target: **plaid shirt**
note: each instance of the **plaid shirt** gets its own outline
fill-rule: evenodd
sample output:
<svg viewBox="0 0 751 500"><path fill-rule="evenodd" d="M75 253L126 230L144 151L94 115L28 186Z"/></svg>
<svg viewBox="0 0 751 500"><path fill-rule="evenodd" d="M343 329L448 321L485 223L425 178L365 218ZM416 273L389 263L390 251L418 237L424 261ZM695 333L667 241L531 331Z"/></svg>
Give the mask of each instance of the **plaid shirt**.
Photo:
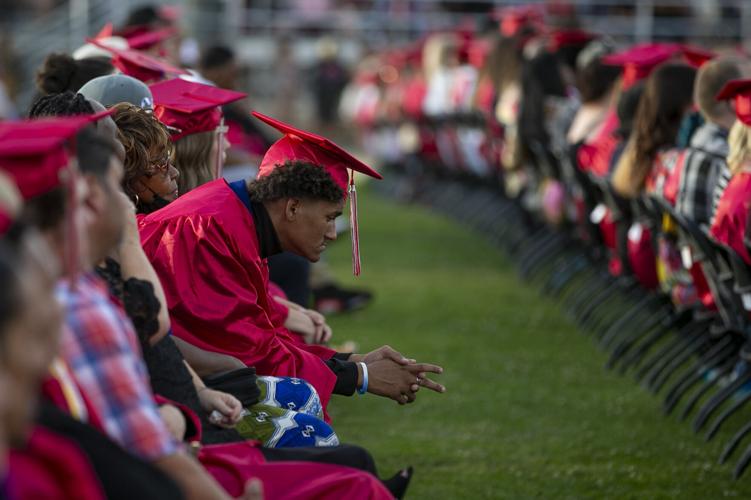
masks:
<svg viewBox="0 0 751 500"><path fill-rule="evenodd" d="M148 376L134 328L124 312L111 302L104 282L92 274L80 278L75 291L62 281L57 287L57 296L65 310L65 323L61 345L62 355L70 367L76 380L101 418L106 433L127 450L144 459L152 461L176 452L178 445L173 439L162 420L149 385Z"/></svg>
<svg viewBox="0 0 751 500"><path fill-rule="evenodd" d="M716 207L715 198L716 187L720 184L723 177L723 172L728 170L725 160L728 154L727 131L712 123L708 122L701 126L695 133L691 140L690 145L686 150L684 162L676 204L676 210L689 219L701 225L709 225Z"/></svg>

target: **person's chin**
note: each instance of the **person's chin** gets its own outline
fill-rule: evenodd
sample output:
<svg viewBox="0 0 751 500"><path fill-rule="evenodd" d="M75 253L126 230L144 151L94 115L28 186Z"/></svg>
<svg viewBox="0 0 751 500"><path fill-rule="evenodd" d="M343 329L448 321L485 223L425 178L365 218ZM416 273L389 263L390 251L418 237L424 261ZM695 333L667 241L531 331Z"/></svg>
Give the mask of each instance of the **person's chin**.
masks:
<svg viewBox="0 0 751 500"><path fill-rule="evenodd" d="M322 250L318 249L316 250L308 253L305 257L311 262L317 262L321 259Z"/></svg>

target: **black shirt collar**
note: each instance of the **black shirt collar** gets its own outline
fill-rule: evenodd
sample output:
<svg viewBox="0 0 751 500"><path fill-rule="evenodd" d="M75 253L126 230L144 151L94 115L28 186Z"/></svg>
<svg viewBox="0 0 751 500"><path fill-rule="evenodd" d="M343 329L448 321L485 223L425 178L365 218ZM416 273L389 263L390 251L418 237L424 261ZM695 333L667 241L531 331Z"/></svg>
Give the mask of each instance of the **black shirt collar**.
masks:
<svg viewBox="0 0 751 500"><path fill-rule="evenodd" d="M256 202L251 199L244 180L240 180L228 184L249 211L254 221L256 233L259 243L259 250L261 258L267 258L283 251L279 239L267 210L262 203Z"/></svg>

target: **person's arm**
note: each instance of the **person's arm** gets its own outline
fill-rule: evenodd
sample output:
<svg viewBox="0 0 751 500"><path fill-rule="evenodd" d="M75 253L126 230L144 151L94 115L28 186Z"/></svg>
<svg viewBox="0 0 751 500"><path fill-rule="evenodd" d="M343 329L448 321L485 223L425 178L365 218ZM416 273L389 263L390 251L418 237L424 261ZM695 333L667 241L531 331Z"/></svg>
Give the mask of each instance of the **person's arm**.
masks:
<svg viewBox="0 0 751 500"><path fill-rule="evenodd" d="M121 241L117 248L113 257L119 262L123 281L134 278L152 283L154 294L161 305L158 315L159 329L150 339L151 345L153 345L166 335L170 328L170 321L166 298L160 280L144 252L141 245L137 222L134 209L127 214L125 227ZM127 197L124 193L120 192L118 196ZM132 208L132 203L128 202Z"/></svg>
<svg viewBox="0 0 751 500"><path fill-rule="evenodd" d="M242 405L233 395L227 393L208 388L197 374L186 361L183 361L187 369L190 373L202 408L209 414L211 422L222 427L233 427L241 419ZM213 412L217 412L221 415L212 416Z"/></svg>
<svg viewBox="0 0 751 500"><path fill-rule="evenodd" d="M443 367L427 363L419 363L413 359L409 359L389 346L383 346L364 355L360 354L351 354L348 358L349 362L358 364L358 377L357 388L361 387L363 383L363 371L360 364L364 363L367 367L368 375L368 384L367 391L374 394L390 398L401 404L410 403L414 401L418 390L423 387L442 394L446 391L445 387L426 377L428 373L443 374Z"/></svg>
<svg viewBox="0 0 751 500"><path fill-rule="evenodd" d="M305 308L293 302L278 296L273 296L274 300L288 309L288 315L286 320L284 326L291 331L302 335L307 344L324 344L330 341L332 336L332 330L326 322L325 317L316 311Z"/></svg>
<svg viewBox="0 0 751 500"><path fill-rule="evenodd" d="M175 453L160 458L154 461L154 464L175 481L182 490L188 500L202 500L207 499L226 500L230 497L222 488L214 478L208 473L198 461L184 453Z"/></svg>
<svg viewBox="0 0 751 500"><path fill-rule="evenodd" d="M247 368L245 364L237 358L226 354L213 352L202 349L173 335L173 339L188 365L200 376L208 376L219 373L243 368Z"/></svg>

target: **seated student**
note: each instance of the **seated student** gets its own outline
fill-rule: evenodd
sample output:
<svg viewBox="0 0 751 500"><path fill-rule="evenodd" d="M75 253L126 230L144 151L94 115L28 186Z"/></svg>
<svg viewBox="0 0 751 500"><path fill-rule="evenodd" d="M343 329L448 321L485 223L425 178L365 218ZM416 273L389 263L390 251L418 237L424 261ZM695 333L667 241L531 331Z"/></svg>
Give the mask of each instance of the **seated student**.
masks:
<svg viewBox="0 0 751 500"><path fill-rule="evenodd" d="M708 62L698 70L694 99L705 122L694 134L684 156L675 202L676 210L684 216L700 225L710 225L713 213L713 198L715 189L722 178L731 176L725 174L728 169L726 159L728 152L728 135L736 117L731 105L725 101L717 101L716 96L729 81L741 78L743 60L736 58L721 58Z"/></svg>
<svg viewBox="0 0 751 500"><path fill-rule="evenodd" d="M616 193L627 199L637 198L644 192L661 193L666 179L672 170L678 153L675 148L677 135L682 119L692 106L693 88L696 70L690 66L683 64L665 63L657 68L647 79L644 93L638 106L631 137L613 173L612 184ZM659 284L655 257L650 232L638 221L634 221L628 237L628 254L630 266L638 280L645 288L652 289Z"/></svg>
<svg viewBox="0 0 751 500"><path fill-rule="evenodd" d="M727 82L741 76L741 60L736 58L720 58L706 63L698 70L694 95L694 100L705 122L699 127L693 135L687 148L680 150L674 160L675 167L667 175L661 194L667 201L675 206L677 212L701 226L708 226L712 219L714 193L721 179L730 177L726 161L728 150L727 138L729 129L735 121L735 113L729 103L717 100L716 96ZM672 235L672 225L667 225L664 229L659 248L662 286L671 293L674 304L689 305L699 302L710 308L714 308L714 301L698 262L690 271L685 269Z"/></svg>
<svg viewBox="0 0 751 500"><path fill-rule="evenodd" d="M718 99L734 99L737 120L731 129L729 137L729 150L727 161L731 174L731 178L720 199L710 231L714 238L730 247L740 255L746 263L751 265L751 258L744 241L751 239L746 232L748 215L751 203L751 80L735 80L728 83L718 95Z"/></svg>
<svg viewBox="0 0 751 500"><path fill-rule="evenodd" d="M264 375L300 377L315 386L325 408L332 393L351 395L357 389L388 397L402 404L413 401L420 386L443 392L444 388L424 376L428 372L441 373L438 366L413 362L386 346L365 355L340 355L324 347L299 344L282 324L274 320L273 299L269 296L266 257L286 249L315 262L336 234L334 220L342 212L349 168L377 177L381 177L368 167L325 139L256 114L286 134L268 150L256 181L228 183L220 179L201 186L164 208L145 217L142 222L141 235L143 247L164 284L175 334L201 348L234 356Z"/></svg>
<svg viewBox="0 0 751 500"><path fill-rule="evenodd" d="M588 44L579 54L576 61L576 84L580 95L581 103L566 134L568 144L591 143L607 124L609 114L613 110L617 92L617 82L621 71L616 67L603 64L602 59L610 50L608 46L599 39Z"/></svg>
<svg viewBox="0 0 751 500"><path fill-rule="evenodd" d="M266 447L289 446L332 446L338 444L337 436L328 424L320 420L322 413L320 401L312 386L299 379L272 377L256 377L251 372L245 376L245 389L235 393L244 402L243 417L239 420L240 402L233 399L229 408L221 403L221 397L205 387L199 378L195 377L196 387L190 390L191 375L183 365L182 351L186 356L189 368L196 360L199 372L205 375L245 367L240 361L225 355L203 351L180 340L141 328L145 314L140 312L141 321L135 324L142 342L154 390L161 395L191 406L190 402L200 402L203 407L212 406L209 397L220 398L218 411L231 419L242 437L261 440ZM172 146L166 127L156 119L156 115L127 104L115 105L115 122L126 151L123 187L130 197L139 203L137 210L147 214L157 198L169 203L176 186L177 171L170 160ZM107 259L107 267L99 268L119 297L125 296L125 309L129 312L128 301L141 305L153 303L153 291L123 294L123 280L119 263L113 259ZM218 429L208 425L207 414L201 412L199 405L198 410L206 429L203 440L207 442L225 438ZM127 239L140 249L136 224L127 224ZM160 291L157 304L163 300L160 283L155 279L153 287ZM150 158L161 158L157 162L150 164ZM197 389L198 399L192 396ZM247 385L255 387L251 392Z"/></svg>
<svg viewBox="0 0 751 500"><path fill-rule="evenodd" d="M1 347L0 373L5 401L2 408L0 426L4 441L0 454L3 465L7 465L7 470L2 470L3 483L2 494L14 499L51 498L80 498L89 500L105 498L103 489L88 458L71 439L33 423L33 414L37 409L36 400L39 386L53 358L60 325L60 310L54 299L52 279L36 259L30 245L21 251L0 238L0 278L3 284L0 300L0 343ZM9 456L5 457L6 445L10 445Z"/></svg>
<svg viewBox="0 0 751 500"><path fill-rule="evenodd" d="M64 373L64 365L59 358L49 365L57 353L61 322L60 306L55 301L53 291L59 267L46 242L32 229L27 229L24 222L35 218L34 212L27 209L15 222L11 216L18 209L5 212L8 199L17 196L8 188L6 175L0 175L0 233L0 253L10 260L0 257L3 291L0 336L3 345L0 372L9 374L13 381L1 392L14 402L2 411L5 434L11 437L14 445L10 460L11 475L10 488L11 498L130 498L134 495L145 498L183 498L177 486L154 467L130 455L96 429L74 419L62 410L76 406L80 418L87 418L88 407L75 386L60 379L57 394L50 392L56 377ZM26 197L55 197L47 190L56 188L49 181L55 178L53 170L43 177L37 174L46 157L41 155L25 161L11 151L24 145L21 138L16 136L13 141L0 139L0 169L9 169ZM39 405L25 404L38 394L43 376L45 398ZM10 124L0 131L0 138L14 133L15 124ZM46 140L53 139L50 122L44 122ZM84 155L88 144L85 140L77 148ZM33 410L37 415L33 428L29 418ZM75 133L75 126L65 123L70 135ZM96 420L88 413L88 422Z"/></svg>

